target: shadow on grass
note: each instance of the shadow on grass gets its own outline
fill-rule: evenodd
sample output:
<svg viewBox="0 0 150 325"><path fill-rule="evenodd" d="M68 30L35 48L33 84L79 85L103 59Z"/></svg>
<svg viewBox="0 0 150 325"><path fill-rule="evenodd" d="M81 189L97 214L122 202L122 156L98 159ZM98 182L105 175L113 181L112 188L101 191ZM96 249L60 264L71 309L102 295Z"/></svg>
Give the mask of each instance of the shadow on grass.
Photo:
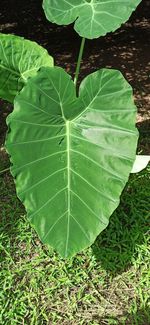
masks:
<svg viewBox="0 0 150 325"><path fill-rule="evenodd" d="M150 202L150 196L149 198L150 190L149 176L146 170L136 175L131 175L128 183L122 195L120 204L118 208L111 217L109 226L100 234L95 242L92 247L93 253L96 257L97 261L100 262L104 269L113 274L119 273L125 271L128 267L133 261L138 253L138 245L144 244L145 240L145 236L149 229L149 225L148 218L149 220Z"/></svg>
<svg viewBox="0 0 150 325"><path fill-rule="evenodd" d="M125 316L128 317L128 321L126 321L125 325L149 325L150 323L150 307L143 307L143 308L138 310L135 312L131 312L131 314Z"/></svg>
<svg viewBox="0 0 150 325"><path fill-rule="evenodd" d="M0 229L0 234L2 228L2 233L6 234L6 236L8 235L10 239L10 241L13 241L19 233L20 229L17 228L19 221L22 217L22 215L25 215L25 210L22 204L18 198L17 197L13 179L9 172L0 175Z"/></svg>
<svg viewBox="0 0 150 325"><path fill-rule="evenodd" d="M109 316L107 320L107 316L101 318L101 317L97 320L99 321L101 325L105 324L120 325L149 325L150 323L150 308L148 307L144 307L141 309L136 310L138 311L132 311L126 314L121 315L118 321L118 318ZM108 322L108 323L105 322L109 321Z"/></svg>

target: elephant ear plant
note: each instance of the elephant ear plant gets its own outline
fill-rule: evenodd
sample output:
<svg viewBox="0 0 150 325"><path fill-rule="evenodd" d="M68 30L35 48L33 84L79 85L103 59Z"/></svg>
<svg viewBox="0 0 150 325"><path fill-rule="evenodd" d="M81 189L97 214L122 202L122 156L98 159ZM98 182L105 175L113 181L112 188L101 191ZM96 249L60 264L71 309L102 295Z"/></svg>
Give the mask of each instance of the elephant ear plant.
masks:
<svg viewBox="0 0 150 325"><path fill-rule="evenodd" d="M11 158L11 172L14 177L18 196L25 206L30 222L36 230L43 243L53 246L64 258L70 257L92 244L97 236L108 224L109 218L118 205L121 193L127 181L135 160L138 135L135 125L136 113L136 108L133 101L132 90L130 86L119 71L110 69L102 69L87 76L82 82L77 92L77 83L85 40L103 36L108 32L116 30L120 25L128 19L132 12L140 2L140 0L128 0L124 1L112 0L63 0L59 1L51 0L44 0L43 6L46 16L51 22L65 25L75 21L74 29L82 36L81 46L74 81L62 68L53 66L53 60L44 49L34 43L12 35L0 35L0 96L9 101L14 101L14 109L7 119L8 131L6 142L6 148Z"/></svg>

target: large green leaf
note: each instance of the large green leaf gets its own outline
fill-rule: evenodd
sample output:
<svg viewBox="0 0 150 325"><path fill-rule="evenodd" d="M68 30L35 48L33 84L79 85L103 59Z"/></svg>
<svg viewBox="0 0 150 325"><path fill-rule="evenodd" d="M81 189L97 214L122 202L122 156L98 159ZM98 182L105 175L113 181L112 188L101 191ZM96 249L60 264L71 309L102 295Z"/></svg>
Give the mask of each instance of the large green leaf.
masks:
<svg viewBox="0 0 150 325"><path fill-rule="evenodd" d="M60 68L41 68L36 77L30 79L15 101L15 108L7 121L10 131L7 138L6 147L10 155L13 164L11 171L16 180L16 184L18 196L25 205L30 221L34 226L43 242L51 245L64 257L70 256L93 243L97 235L108 225L109 217L119 204L119 197L127 181L135 159L137 139L137 132L135 125L136 108L133 102L131 88L118 70L103 69L92 74L85 78L80 87L80 95L77 99L74 85L69 75Z"/></svg>
<svg viewBox="0 0 150 325"><path fill-rule="evenodd" d="M141 0L85 0L63 0L59 1L55 0L43 0L43 7L46 16L48 20L59 25L66 25L71 23L75 21L75 25L74 27L76 31L80 36L91 39L99 37L104 35L109 32L114 31L119 28L122 23L126 22Z"/></svg>
<svg viewBox="0 0 150 325"><path fill-rule="evenodd" d="M46 66L53 67L53 58L49 55L47 51L36 43L14 35L8 35L0 33L0 98L5 99L11 102L13 102L15 96L22 88L26 81L28 77L35 75L38 69L42 66Z"/></svg>

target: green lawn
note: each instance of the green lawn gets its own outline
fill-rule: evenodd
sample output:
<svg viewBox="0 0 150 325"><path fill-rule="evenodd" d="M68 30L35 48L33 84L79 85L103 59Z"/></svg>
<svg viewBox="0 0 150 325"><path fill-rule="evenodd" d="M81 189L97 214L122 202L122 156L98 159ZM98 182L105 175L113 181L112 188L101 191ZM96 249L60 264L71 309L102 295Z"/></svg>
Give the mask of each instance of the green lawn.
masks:
<svg viewBox="0 0 150 325"><path fill-rule="evenodd" d="M9 173L0 175L0 213L1 217L0 242L0 260L1 264L0 275L0 324L7 325L23 324L28 325L75 324L109 324L150 325L150 305L148 301L150 294L149 243L150 236L148 220L150 213L150 167L137 175L131 175L130 179L121 199L121 204L111 218L109 226L97 239L92 247L68 261L62 260L52 249L42 246L36 234L27 221L24 209L16 196L13 181Z"/></svg>

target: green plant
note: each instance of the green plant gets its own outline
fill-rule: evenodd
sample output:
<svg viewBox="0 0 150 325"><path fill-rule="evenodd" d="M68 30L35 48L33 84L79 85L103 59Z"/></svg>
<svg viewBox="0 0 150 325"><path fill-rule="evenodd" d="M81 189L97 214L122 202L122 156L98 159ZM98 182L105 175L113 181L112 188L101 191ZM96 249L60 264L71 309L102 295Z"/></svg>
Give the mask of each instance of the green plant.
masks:
<svg viewBox="0 0 150 325"><path fill-rule="evenodd" d="M109 217L119 204L119 197L127 181L135 159L138 134L135 126L136 108L133 102L131 86L127 82L119 71L108 69L102 69L86 77L82 82L79 88L79 96L77 85L85 38L93 38L101 36L119 27L121 23L125 22L141 0L126 1L120 5L120 1L80 0L57 1L51 0L44 0L43 7L48 19L58 24L69 24L75 20L75 30L83 37L78 60L74 83L71 78L63 69L53 66L53 59L39 46L12 35L1 35L1 48L0 67L2 88L0 93L1 97L10 101L14 101L14 110L7 119L8 131L6 142L6 148L11 157L12 166L11 171L14 177L18 196L25 205L29 219L43 242L51 245L64 257L69 257L93 243L96 237L108 224Z"/></svg>

